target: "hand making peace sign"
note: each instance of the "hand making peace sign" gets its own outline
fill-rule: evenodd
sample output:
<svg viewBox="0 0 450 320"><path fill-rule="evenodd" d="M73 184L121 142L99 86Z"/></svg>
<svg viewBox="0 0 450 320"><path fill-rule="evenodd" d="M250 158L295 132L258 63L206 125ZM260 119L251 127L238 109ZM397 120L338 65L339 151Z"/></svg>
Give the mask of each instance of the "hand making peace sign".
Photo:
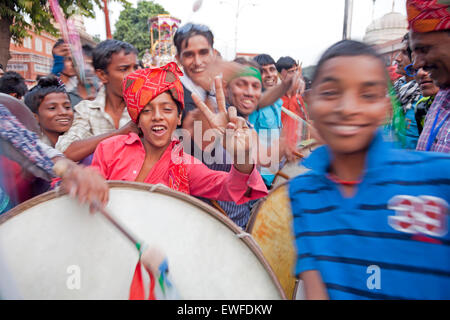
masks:
<svg viewBox="0 0 450 320"><path fill-rule="evenodd" d="M253 130L249 128L245 119L237 116L237 109L231 105L227 110L222 84L222 80L219 76L215 78L216 98L218 109L218 113L214 113L195 93L192 94L192 98L197 107L203 114L212 128L217 131L222 138L224 148L234 156L234 165L238 171L249 173L253 170L254 163L252 160L251 153L252 139L254 139Z"/></svg>

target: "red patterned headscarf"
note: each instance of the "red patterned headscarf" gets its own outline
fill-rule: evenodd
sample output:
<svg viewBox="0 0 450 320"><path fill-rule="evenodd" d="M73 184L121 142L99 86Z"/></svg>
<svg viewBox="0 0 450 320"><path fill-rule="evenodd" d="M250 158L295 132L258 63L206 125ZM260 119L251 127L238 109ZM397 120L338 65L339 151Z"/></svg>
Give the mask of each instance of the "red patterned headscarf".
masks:
<svg viewBox="0 0 450 320"><path fill-rule="evenodd" d="M408 29L412 30L415 32L427 32L449 30L450 28L450 0L407 0Z"/></svg>
<svg viewBox="0 0 450 320"><path fill-rule="evenodd" d="M164 66L159 68L148 68L138 70L130 74L124 79L123 86L123 96L126 103L128 112L132 120L136 123L140 113L149 102L162 93L166 91L169 91L174 99L180 103L182 110L184 107L184 96L183 87L178 77L184 75L179 68L173 61Z"/></svg>
<svg viewBox="0 0 450 320"><path fill-rule="evenodd" d="M181 109L184 109L184 98L183 87L178 77L184 75L174 61L160 68L154 68L140 69L130 74L124 79L123 86L123 96L126 103L128 112L132 120L136 123L140 113L149 102L165 91L169 91L174 99L180 103ZM180 141L172 141L170 148L172 149L170 159L166 159L169 163L168 173L169 177L168 186L174 190L189 194L189 184L186 166L183 160L183 156L184 152ZM174 157L178 161L173 161Z"/></svg>

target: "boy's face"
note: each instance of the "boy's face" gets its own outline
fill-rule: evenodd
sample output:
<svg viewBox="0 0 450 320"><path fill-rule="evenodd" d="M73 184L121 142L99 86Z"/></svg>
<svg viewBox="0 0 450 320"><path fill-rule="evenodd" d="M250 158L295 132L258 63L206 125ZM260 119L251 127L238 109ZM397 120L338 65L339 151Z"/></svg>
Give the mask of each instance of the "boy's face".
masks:
<svg viewBox="0 0 450 320"><path fill-rule="evenodd" d="M38 121L41 128L44 132L50 132L63 133L70 129L73 121L74 115L67 93L55 92L46 95L39 106L37 115L35 115Z"/></svg>
<svg viewBox="0 0 450 320"><path fill-rule="evenodd" d="M102 70L97 70L97 75L102 82L107 88L110 93L118 97L123 97L122 87L124 78L131 73L137 70L138 65L137 62L137 56L133 53L125 54L125 51L120 51L120 52L112 54L110 64L107 66L106 71Z"/></svg>
<svg viewBox="0 0 450 320"><path fill-rule="evenodd" d="M181 115L178 114L177 105L168 92L163 92L147 104L141 112L139 116L138 126L142 131L144 137L145 143L154 148L166 148L171 141L172 134L181 122Z"/></svg>
<svg viewBox="0 0 450 320"><path fill-rule="evenodd" d="M319 73L314 83L310 94L307 99L314 125L325 142L334 153L349 154L367 150L373 138L375 131L385 121L390 102L387 92L387 80L383 65L378 59L368 56L359 56L347 57L343 56L327 60L320 68Z"/></svg>
<svg viewBox="0 0 450 320"><path fill-rule="evenodd" d="M227 97L230 104L236 107L240 114L246 118L254 111L255 111L261 96L262 88L261 82L257 78L250 76L245 76L234 79L228 84L227 89L228 96Z"/></svg>

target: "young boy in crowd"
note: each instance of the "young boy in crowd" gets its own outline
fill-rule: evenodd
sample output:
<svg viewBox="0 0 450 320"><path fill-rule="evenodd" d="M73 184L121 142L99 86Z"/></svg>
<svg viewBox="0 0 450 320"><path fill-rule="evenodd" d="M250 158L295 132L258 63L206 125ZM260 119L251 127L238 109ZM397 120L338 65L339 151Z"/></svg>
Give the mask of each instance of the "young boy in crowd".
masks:
<svg viewBox="0 0 450 320"><path fill-rule="evenodd" d="M128 114L122 92L122 83L124 78L129 74L137 69L137 51L131 44L117 40L109 39L98 44L94 50L93 55L93 63L95 71L103 86L98 93L94 100L83 100L74 107L75 113L74 121L72 126L58 141L56 148L65 154L66 157L74 161L82 161L86 164L90 164L91 160L91 156L99 143L107 138L117 135L126 134L132 131L137 132L136 126L131 120Z"/></svg>
<svg viewBox="0 0 450 320"><path fill-rule="evenodd" d="M0 93L4 93L12 96L20 100L26 94L28 90L24 79L21 75L16 72L12 71L7 71L0 79Z"/></svg>
<svg viewBox="0 0 450 320"><path fill-rule="evenodd" d="M41 78L36 86L31 89L25 96L25 103L33 113L39 124L41 129L41 135L40 140L53 148L58 140L59 136L63 134L70 129L73 121L74 115L69 98L64 86L60 84L59 80L54 76L48 76L50 77Z"/></svg>
<svg viewBox="0 0 450 320"><path fill-rule="evenodd" d="M446 155L394 149L382 139L382 134L379 128L386 120L390 103L388 95L388 79L382 58L370 47L360 42L345 40L333 45L324 53L318 63L307 102L314 125L326 145L315 150L304 164L310 171L293 179L289 185L289 189L298 257L295 273L304 281L306 299L450 299L450 294L450 244L448 205L450 198L450 157Z"/></svg>

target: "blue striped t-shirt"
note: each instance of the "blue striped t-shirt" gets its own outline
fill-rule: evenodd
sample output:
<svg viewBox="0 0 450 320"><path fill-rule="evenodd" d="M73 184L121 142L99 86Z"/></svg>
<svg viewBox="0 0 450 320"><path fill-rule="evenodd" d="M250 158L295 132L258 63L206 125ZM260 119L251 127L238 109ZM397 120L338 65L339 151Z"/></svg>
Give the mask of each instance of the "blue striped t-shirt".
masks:
<svg viewBox="0 0 450 320"><path fill-rule="evenodd" d="M450 299L450 235L448 231L450 194L450 156L442 153L428 153L392 149L382 138L379 131L370 146L366 162L366 169L354 197L344 199L337 185L326 177L330 162L330 152L327 146L316 149L303 164L312 170L293 179L289 186L297 253L296 275L308 270L319 270L331 299Z"/></svg>

